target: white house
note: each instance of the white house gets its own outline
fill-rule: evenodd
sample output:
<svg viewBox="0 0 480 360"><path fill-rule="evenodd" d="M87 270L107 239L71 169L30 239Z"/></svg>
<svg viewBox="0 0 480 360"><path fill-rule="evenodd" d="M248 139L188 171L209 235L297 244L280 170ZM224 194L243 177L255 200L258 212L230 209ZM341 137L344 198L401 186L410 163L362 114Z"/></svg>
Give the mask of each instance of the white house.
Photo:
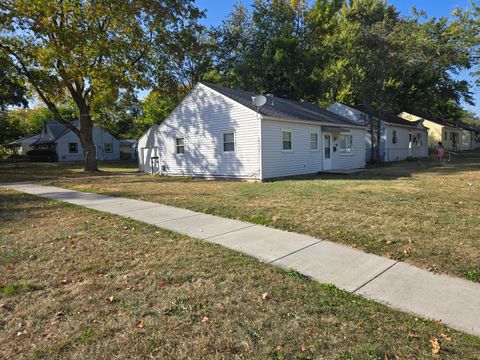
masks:
<svg viewBox="0 0 480 360"><path fill-rule="evenodd" d="M35 149L49 149L53 150L57 153L58 161L64 162L71 161L84 161L84 156L83 149L78 136L61 123L54 120L50 120L45 123L38 138L31 146ZM120 141L100 126L94 126L92 135L96 151L97 160L120 160ZM79 126L78 122L71 123L78 128Z"/></svg>
<svg viewBox="0 0 480 360"><path fill-rule="evenodd" d="M325 171L342 171L356 169L365 167L365 127L345 118L310 104L269 96L266 103L260 107L255 106L252 99L256 95L250 92L231 89L216 85L199 83L194 88L160 126L151 127L138 142L139 168L145 172L160 173L170 175L188 175L202 177L224 177L229 178L264 179L314 173Z"/></svg>
<svg viewBox="0 0 480 360"><path fill-rule="evenodd" d="M382 161L388 162L405 160L409 158L421 158L428 157L428 130L423 124L423 120L414 121L409 121L394 115L389 114L385 114L380 121L380 141L379 148ZM369 115L365 110L336 102L327 109L362 125L366 124L367 119ZM366 157L369 162L371 155L371 134L367 131L366 140Z"/></svg>
<svg viewBox="0 0 480 360"><path fill-rule="evenodd" d="M32 144L38 140L39 136L39 134L35 134L37 135L33 135L22 138L7 144L7 149L8 147L11 151L13 155L20 155L24 156L25 155L27 151L32 150Z"/></svg>

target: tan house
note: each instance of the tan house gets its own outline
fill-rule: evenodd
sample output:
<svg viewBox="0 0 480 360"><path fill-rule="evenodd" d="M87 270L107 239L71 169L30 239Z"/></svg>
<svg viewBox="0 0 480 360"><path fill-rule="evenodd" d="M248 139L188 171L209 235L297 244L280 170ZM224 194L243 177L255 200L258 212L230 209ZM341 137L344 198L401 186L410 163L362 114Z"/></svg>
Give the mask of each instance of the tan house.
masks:
<svg viewBox="0 0 480 360"><path fill-rule="evenodd" d="M428 130L428 147L433 149L437 146L439 142L442 142L446 150L462 150L462 129L452 122L444 120L432 120L424 119L420 117L406 112L401 112L398 116L409 121L415 122L419 120L423 120L423 124Z"/></svg>

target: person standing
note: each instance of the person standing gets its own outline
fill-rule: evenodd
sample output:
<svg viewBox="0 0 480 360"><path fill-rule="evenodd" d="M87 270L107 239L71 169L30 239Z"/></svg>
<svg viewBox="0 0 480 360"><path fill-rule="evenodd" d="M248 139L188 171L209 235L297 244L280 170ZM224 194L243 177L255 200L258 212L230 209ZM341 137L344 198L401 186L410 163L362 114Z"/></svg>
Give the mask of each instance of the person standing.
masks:
<svg viewBox="0 0 480 360"><path fill-rule="evenodd" d="M445 151L444 147L442 143L443 142L439 142L436 149L436 156L439 160L440 164L441 163L444 161Z"/></svg>

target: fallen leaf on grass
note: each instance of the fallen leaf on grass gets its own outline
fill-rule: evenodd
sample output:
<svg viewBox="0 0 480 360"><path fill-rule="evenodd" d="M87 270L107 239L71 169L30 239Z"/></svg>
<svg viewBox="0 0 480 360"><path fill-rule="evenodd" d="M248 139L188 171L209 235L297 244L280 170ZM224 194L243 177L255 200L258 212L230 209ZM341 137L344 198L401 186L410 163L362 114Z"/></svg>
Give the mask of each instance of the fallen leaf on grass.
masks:
<svg viewBox="0 0 480 360"><path fill-rule="evenodd" d="M206 316L205 316L201 318L201 322L204 323L208 322L209 320L210 319Z"/></svg>
<svg viewBox="0 0 480 360"><path fill-rule="evenodd" d="M443 333L441 333L440 336L444 339L448 341L450 341L453 339L447 335Z"/></svg>
<svg viewBox="0 0 480 360"><path fill-rule="evenodd" d="M307 347L303 344L302 344L300 349L302 353L303 352L306 352L307 351Z"/></svg>
<svg viewBox="0 0 480 360"><path fill-rule="evenodd" d="M110 297L106 297L105 300L109 302L113 302L114 298L113 296L108 296Z"/></svg>
<svg viewBox="0 0 480 360"><path fill-rule="evenodd" d="M165 280L160 280L159 282L159 286L162 287L166 286L167 285L167 281Z"/></svg>
<svg viewBox="0 0 480 360"><path fill-rule="evenodd" d="M283 349L285 346L285 344L283 343L279 343L278 345L277 343L276 349L279 350Z"/></svg>
<svg viewBox="0 0 480 360"><path fill-rule="evenodd" d="M412 332L409 332L407 336L409 337L407 338L418 338L420 337Z"/></svg>
<svg viewBox="0 0 480 360"><path fill-rule="evenodd" d="M143 321L137 321L135 325L136 328L139 329L143 329L144 327L143 323L141 322Z"/></svg>
<svg viewBox="0 0 480 360"><path fill-rule="evenodd" d="M437 325L441 325L442 321L443 320L435 320L435 324Z"/></svg>
<svg viewBox="0 0 480 360"><path fill-rule="evenodd" d="M436 337L432 337L430 341L432 348L432 353L434 354L438 354L440 352L441 348L440 344L437 338Z"/></svg>
<svg viewBox="0 0 480 360"><path fill-rule="evenodd" d="M267 300L271 299L271 296L266 292L262 294L262 298L263 300Z"/></svg>

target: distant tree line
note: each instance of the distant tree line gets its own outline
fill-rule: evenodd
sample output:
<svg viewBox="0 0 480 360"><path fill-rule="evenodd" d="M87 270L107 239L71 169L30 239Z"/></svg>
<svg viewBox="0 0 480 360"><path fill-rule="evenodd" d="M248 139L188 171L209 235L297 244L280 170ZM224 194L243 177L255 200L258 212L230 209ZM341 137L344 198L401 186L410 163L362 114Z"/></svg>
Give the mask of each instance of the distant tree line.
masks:
<svg viewBox="0 0 480 360"><path fill-rule="evenodd" d="M255 0L250 8L238 3L219 27L206 28L198 22L206 14L189 1L172 0L168 1L118 2L117 6L94 2L60 2L53 0L39 0L29 7L21 0L7 0L0 8L0 18L5 35L0 37L1 89L0 106L3 110L2 122L11 124L26 116L19 110L5 112L9 105L23 106L26 98L34 96L46 103L52 118L68 123L70 118L64 115L66 108L87 127L94 123L100 124L121 137L136 138L154 123L160 123L198 81L205 81L242 89L310 102L325 107L336 101L364 107L373 114L409 112L433 119L465 120L474 123L479 119L462 108L462 103L473 104L472 85L459 76L470 71L475 81L480 84L480 3L473 1L469 9L456 9L450 18L430 18L421 10L413 9L411 15L400 14L394 6L383 0ZM373 121L369 124L372 134L378 134L377 124ZM89 135L87 131L78 133L86 142ZM12 139L13 135L2 135L0 142ZM147 95L140 100L138 95L142 88ZM86 169L95 170L94 158ZM36 128L25 126L24 134Z"/></svg>

